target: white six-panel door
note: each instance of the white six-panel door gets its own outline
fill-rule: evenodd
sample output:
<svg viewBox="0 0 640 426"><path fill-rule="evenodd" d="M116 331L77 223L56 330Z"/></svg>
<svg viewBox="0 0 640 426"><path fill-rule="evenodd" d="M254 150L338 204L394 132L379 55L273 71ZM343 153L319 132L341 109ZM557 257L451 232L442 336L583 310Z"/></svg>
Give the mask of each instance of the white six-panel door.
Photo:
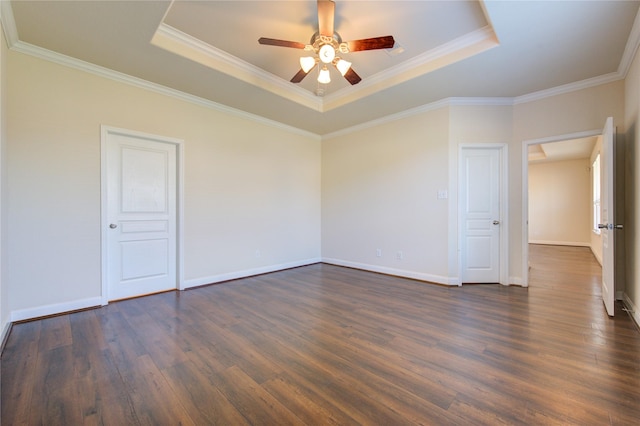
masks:
<svg viewBox="0 0 640 426"><path fill-rule="evenodd" d="M103 258L103 270L107 283L108 300L115 300L173 289L177 288L176 259L176 191L177 169L176 145L148 135L111 129L103 129L103 149L106 153L106 169L103 175L103 185L106 189L106 209L106 220L103 220L106 254Z"/></svg>
<svg viewBox="0 0 640 426"><path fill-rule="evenodd" d="M462 225L461 252L462 273L461 279L462 283L500 283L501 208L500 204L501 182L501 148L465 148L461 151L460 172L460 204Z"/></svg>

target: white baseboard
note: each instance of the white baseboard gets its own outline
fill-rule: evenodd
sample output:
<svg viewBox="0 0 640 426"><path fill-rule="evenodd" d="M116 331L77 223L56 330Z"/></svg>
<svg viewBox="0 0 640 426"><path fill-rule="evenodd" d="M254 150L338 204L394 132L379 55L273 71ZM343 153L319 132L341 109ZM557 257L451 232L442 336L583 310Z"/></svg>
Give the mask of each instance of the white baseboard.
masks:
<svg viewBox="0 0 640 426"><path fill-rule="evenodd" d="M8 336L8 334L11 328L11 323L12 322L8 321L2 325L2 329L0 335L0 345L4 344L5 343ZM0 346L0 351L5 348L1 347Z"/></svg>
<svg viewBox="0 0 640 426"><path fill-rule="evenodd" d="M280 264L272 265L245 270L237 271L205 277L191 279L185 280L182 290L193 287L211 284L258 275L297 267L304 266L321 262L321 258L314 258Z"/></svg>
<svg viewBox="0 0 640 426"><path fill-rule="evenodd" d="M63 313L83 309L95 307L102 305L102 297L93 297L74 301L48 305L12 311L10 317L11 322L21 321Z"/></svg>
<svg viewBox="0 0 640 426"><path fill-rule="evenodd" d="M514 277L512 276L508 278L509 280L509 285L514 285L523 286L523 281L522 277Z"/></svg>
<svg viewBox="0 0 640 426"><path fill-rule="evenodd" d="M539 240L529 240L529 244L552 245L569 246L586 247L590 247L592 243L588 242L577 242L561 241Z"/></svg>
<svg viewBox="0 0 640 426"><path fill-rule="evenodd" d="M460 280L456 277L449 277L422 273L393 268L385 267L377 265L373 265L330 258L322 258L322 262L324 263L347 267L391 275L419 280L434 283L454 286L458 286Z"/></svg>
<svg viewBox="0 0 640 426"><path fill-rule="evenodd" d="M625 306L630 310L629 314L630 313L637 326L640 327L640 312L638 311L638 307L633 303L626 293L625 293L623 298Z"/></svg>

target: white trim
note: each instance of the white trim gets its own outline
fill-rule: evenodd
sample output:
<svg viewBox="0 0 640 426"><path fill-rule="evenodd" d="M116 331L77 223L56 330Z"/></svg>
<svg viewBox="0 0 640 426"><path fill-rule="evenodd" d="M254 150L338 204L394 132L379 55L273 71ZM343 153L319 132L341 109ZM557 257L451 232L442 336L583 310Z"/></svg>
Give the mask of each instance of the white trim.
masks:
<svg viewBox="0 0 640 426"><path fill-rule="evenodd" d="M611 73L555 87L527 94L513 98L513 104L516 105L526 103L576 91L609 83L624 79L624 75L622 75L618 72L613 72Z"/></svg>
<svg viewBox="0 0 640 426"><path fill-rule="evenodd" d="M9 0L0 0L0 14L7 43L12 50L97 75L106 78L195 104L255 121L267 125L305 136L321 139L339 136L448 105L449 98L436 101L419 107L327 134L323 138L317 134L224 105L141 79L42 48L19 40L11 4ZM477 105L491 105L486 100L497 99L504 105L514 105L541 99L608 83L625 78L636 50L640 44L640 10L636 17L617 72L612 73L512 98L481 98ZM491 32L495 43L499 43L494 30L489 26L475 31L449 43L453 46L457 45L472 44ZM325 97L324 103L330 103L333 95ZM320 111L327 111L334 107L329 108L322 106ZM364 82L359 85L366 89L365 85L370 83ZM424 53L434 55L434 51ZM399 67L407 67L400 63ZM475 98L460 98L469 100ZM472 105L471 101L465 105ZM371 76L368 80L376 76Z"/></svg>
<svg viewBox="0 0 640 426"><path fill-rule="evenodd" d="M461 278L463 276L462 265L462 239L464 236L463 228L462 209L459 207L463 204L461 198L463 191L461 190L462 180L460 179L462 155L462 151L466 149L498 149L500 156L500 226L501 230L500 235L499 283L506 286L512 282L509 276L509 206L509 192L508 143L459 143L458 148L457 176L458 182L458 273L460 277L460 285L462 285Z"/></svg>
<svg viewBox="0 0 640 426"><path fill-rule="evenodd" d="M448 106L506 106L520 104L608 83L624 78L618 73L611 73L604 76L597 77L513 98L507 97L455 98L446 98L393 114L386 116L333 132L321 135L292 126L288 125L212 101L106 68L17 40L10 43L10 48L15 51L105 78L194 104L273 127L318 140L323 140L345 135L361 130L412 116L429 111ZM3 17L3 23L7 22L9 18ZM8 3L2 0L0 4ZM7 41L11 36L7 34ZM5 26L5 32L9 31Z"/></svg>
<svg viewBox="0 0 640 426"><path fill-rule="evenodd" d="M323 260L319 258L312 258L280 264L270 265L244 270L230 272L216 275L185 280L182 290L184 289L223 282L258 275L309 265L319 263Z"/></svg>
<svg viewBox="0 0 640 426"><path fill-rule="evenodd" d="M109 301L109 294L107 270L108 261L107 256L108 205L107 198L107 143L109 134L118 134L151 140L161 143L172 144L176 146L176 250L176 289L184 290L184 216L183 212L184 200L184 141L180 139L162 136L105 125L101 125L101 298L101 305L107 305Z"/></svg>
<svg viewBox="0 0 640 426"><path fill-rule="evenodd" d="M522 173L522 218L521 225L522 247L522 285L527 287L529 278L528 263L529 254L528 211L529 200L528 193L528 174L529 169L528 154L528 149L530 145L534 145L561 141L575 139L597 136L602 134L602 129L584 131L527 140L522 141L521 155Z"/></svg>
<svg viewBox="0 0 640 426"><path fill-rule="evenodd" d="M596 259L599 265L602 266L602 257L596 253L593 249L593 247L589 246L591 252Z"/></svg>
<svg viewBox="0 0 640 426"><path fill-rule="evenodd" d="M292 101L318 112L322 111L323 99L300 87L282 79L228 53L164 23L161 23L151 40L151 44L201 64L207 67L221 72Z"/></svg>
<svg viewBox="0 0 640 426"><path fill-rule="evenodd" d="M515 277L511 276L508 278L510 286L511 285L515 285L525 287L527 286L523 285L523 281L521 277Z"/></svg>
<svg viewBox="0 0 640 426"><path fill-rule="evenodd" d="M497 97L493 98L483 97L475 98L451 97L430 103L376 119L323 135L322 141L350 134L359 131L389 123L421 114L427 112L447 107L456 106L513 106L513 98Z"/></svg>
<svg viewBox="0 0 640 426"><path fill-rule="evenodd" d="M15 51L64 66L82 71L115 81L177 99L214 110L250 120L265 125L308 137L321 138L317 134L291 126L234 108L224 105L171 88L96 65L33 45L18 40L11 48Z"/></svg>
<svg viewBox="0 0 640 426"><path fill-rule="evenodd" d="M46 305L37 307L11 311L11 322L21 321L69 312L89 308L98 307L102 305L102 297L92 297L68 302Z"/></svg>
<svg viewBox="0 0 640 426"><path fill-rule="evenodd" d="M489 25L473 31L405 61L393 67L370 76L355 87L347 87L325 97L321 105L321 112L326 112L345 105L373 94L457 62L498 46L499 44L493 28Z"/></svg>
<svg viewBox="0 0 640 426"><path fill-rule="evenodd" d="M590 242L577 242L549 240L531 240L530 239L529 244L551 245L566 246L585 247L589 247L591 246Z"/></svg>
<svg viewBox="0 0 640 426"><path fill-rule="evenodd" d="M433 283L454 286L458 285L456 277L451 277L417 272L374 265L331 258L322 258L322 263L353 268L367 271L380 273L407 278Z"/></svg>
<svg viewBox="0 0 640 426"><path fill-rule="evenodd" d="M12 323L11 321L7 321L2 327L2 329L0 333L0 344L5 343L9 333L11 329ZM0 345L0 354L1 356L1 350L3 349Z"/></svg>
<svg viewBox="0 0 640 426"><path fill-rule="evenodd" d="M638 327L640 327L640 312L638 311L638 307L637 307L626 293L625 293L623 297L623 301L626 306L630 311L629 313L635 322Z"/></svg>
<svg viewBox="0 0 640 426"><path fill-rule="evenodd" d="M410 109L397 113L389 115L340 130L326 134L322 136L322 141L350 134L359 131L385 124L417 115L426 112L450 106L450 100L448 99L441 100Z"/></svg>
<svg viewBox="0 0 640 426"><path fill-rule="evenodd" d="M640 44L640 10L638 10L629 36L618 68L618 73L624 77L625 79L627 75L639 46Z"/></svg>
<svg viewBox="0 0 640 426"><path fill-rule="evenodd" d="M6 40L7 44L10 48L19 41L17 29L13 12L11 2L7 0L0 0L0 20L2 20L2 25Z"/></svg>
<svg viewBox="0 0 640 426"><path fill-rule="evenodd" d="M158 27L151 40L151 44L223 73L319 112L327 112L385 89L500 45L491 24L477 29L403 62L398 65L375 74L369 77L356 87L346 87L323 98L317 97L310 92L280 78L182 31L163 22Z"/></svg>

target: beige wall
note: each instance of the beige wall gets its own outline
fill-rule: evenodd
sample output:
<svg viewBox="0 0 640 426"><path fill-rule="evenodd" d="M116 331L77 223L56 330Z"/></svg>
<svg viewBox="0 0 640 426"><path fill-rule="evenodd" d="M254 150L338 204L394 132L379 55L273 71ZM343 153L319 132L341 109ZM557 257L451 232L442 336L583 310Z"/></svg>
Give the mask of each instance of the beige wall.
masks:
<svg viewBox="0 0 640 426"><path fill-rule="evenodd" d="M638 194L640 190L640 151L637 145L640 140L640 56L637 52L625 81L625 196L624 228L623 233L625 241L626 266L625 270L626 282L624 300L632 309L635 320L640 324L640 198Z"/></svg>
<svg viewBox="0 0 640 426"><path fill-rule="evenodd" d="M523 260L523 145L529 140L547 138L600 129L608 116L613 115L618 123L623 122L624 83L620 81L513 106L453 106L423 113L325 140L322 149L322 256L331 262L421 278L442 283L456 283L458 279L457 157L460 144L480 143L507 144L509 160L507 182L508 186L509 282L520 284L524 281ZM435 196L438 189L448 189L448 200L438 200ZM395 258L398 250L403 250L405 258L401 260ZM376 258L376 248L381 248L383 255ZM446 247L446 259L441 258ZM579 241L588 242L583 235Z"/></svg>
<svg viewBox="0 0 640 426"><path fill-rule="evenodd" d="M461 145L476 144L505 144L509 161L512 156L513 108L509 106L455 106L451 108L450 135L449 185L451 194L449 198L449 235L450 273L452 277L458 278L460 266L459 251L458 206L458 154ZM507 230L509 235L508 248L508 283L521 284L522 276L519 272L519 266L521 255L518 236L521 231L513 229L511 214L500 218L502 228ZM512 207L512 178L511 164L508 173L502 183L508 187L508 205L505 210L509 212Z"/></svg>
<svg viewBox="0 0 640 426"><path fill-rule="evenodd" d="M3 206L7 206L7 225L5 265L9 265L4 285L9 285L10 310L19 317L41 312L39 308L48 306L54 310L94 301L101 294L100 211L100 128L101 124L176 138L184 140L184 276L187 285L198 285L226 278L320 260L320 139L316 137L179 100L18 53L10 51L8 56L7 161L8 190L3 196Z"/></svg>
<svg viewBox="0 0 640 426"><path fill-rule="evenodd" d="M478 143L506 144L508 149L508 209L509 251L509 282L523 282L523 143L531 139L551 137L601 128L609 114L622 126L625 84L621 81L513 106L448 106L319 141L316 137L182 101L13 52L8 52L7 118L6 159L7 189L3 195L7 233L5 239L3 287L8 288L9 310L29 313L42 306L65 307L71 301L92 300L100 295L100 124L185 139L185 280L194 285L317 259L455 285L458 279L457 166L459 145ZM438 199L437 192L445 190L449 198ZM637 211L632 203L626 211Z"/></svg>
<svg viewBox="0 0 640 426"><path fill-rule="evenodd" d="M438 190L449 190L448 150L449 108L441 108L404 119L326 140L322 143L322 255L324 260L333 263L410 276L436 282L448 282L448 200L437 198ZM377 257L377 249L381 249L381 256Z"/></svg>
<svg viewBox="0 0 640 426"><path fill-rule="evenodd" d="M624 126L624 80L606 84L530 102L514 105L514 131L510 165L516 169L511 175L511 208L512 228L523 229L522 214L522 163L527 160L523 155L523 146L529 141L563 136L583 132L603 129L607 117L612 116L619 129ZM518 245L522 247L522 239L520 235ZM527 273L521 269L521 262L518 269L522 273Z"/></svg>
<svg viewBox="0 0 640 426"><path fill-rule="evenodd" d="M529 185L529 243L583 246L590 246L591 222L591 190L590 167L589 159L574 160L540 163L530 163L528 171Z"/></svg>

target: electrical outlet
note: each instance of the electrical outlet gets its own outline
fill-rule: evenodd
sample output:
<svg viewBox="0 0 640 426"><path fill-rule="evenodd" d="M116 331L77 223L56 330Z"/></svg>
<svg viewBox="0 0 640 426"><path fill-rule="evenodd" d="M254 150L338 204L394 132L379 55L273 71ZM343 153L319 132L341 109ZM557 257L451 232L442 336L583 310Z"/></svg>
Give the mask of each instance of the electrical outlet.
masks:
<svg viewBox="0 0 640 426"><path fill-rule="evenodd" d="M382 249L378 249L380 248L376 249L376 257L382 257Z"/></svg>
<svg viewBox="0 0 640 426"><path fill-rule="evenodd" d="M396 259L399 260L403 260L404 257L403 252L404 251L397 251L396 255Z"/></svg>

